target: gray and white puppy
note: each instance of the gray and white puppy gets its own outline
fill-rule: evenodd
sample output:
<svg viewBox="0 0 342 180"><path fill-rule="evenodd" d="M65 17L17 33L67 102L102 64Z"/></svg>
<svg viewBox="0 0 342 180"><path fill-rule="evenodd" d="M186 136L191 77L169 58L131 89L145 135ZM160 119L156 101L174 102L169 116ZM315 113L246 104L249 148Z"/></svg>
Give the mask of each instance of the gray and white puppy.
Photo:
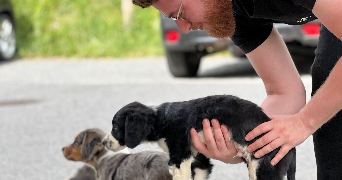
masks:
<svg viewBox="0 0 342 180"><path fill-rule="evenodd" d="M116 153L107 150L102 143L102 139L107 135L102 130L96 128L83 131L78 135L76 137L73 143L63 148L63 153L66 159L73 161L82 161L91 166L96 170L96 178L100 180L172 180L172 177L169 172L168 162L169 160L167 156L162 152L146 151L138 153L130 154L120 152Z"/></svg>

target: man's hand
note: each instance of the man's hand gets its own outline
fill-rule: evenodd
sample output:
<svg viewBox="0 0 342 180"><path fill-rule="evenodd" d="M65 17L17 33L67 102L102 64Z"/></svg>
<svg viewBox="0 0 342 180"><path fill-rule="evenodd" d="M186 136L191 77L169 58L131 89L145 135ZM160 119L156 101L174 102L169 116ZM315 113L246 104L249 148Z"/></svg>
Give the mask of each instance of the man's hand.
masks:
<svg viewBox="0 0 342 180"><path fill-rule="evenodd" d="M212 120L213 131L211 128L210 123L208 119L204 119L203 124L203 133L205 141L205 144L201 142L199 138L195 129L191 129L191 137L193 145L196 150L204 155L208 158L211 158L219 160L225 163L236 164L242 162L242 159L239 157L235 157L238 153L232 141L230 141L228 128L223 125L222 124L221 128L219 122L215 119Z"/></svg>
<svg viewBox="0 0 342 180"><path fill-rule="evenodd" d="M276 155L271 161L271 163L274 167L291 149L305 141L313 132L313 131L309 129L298 115L287 115L285 116L278 116L272 120L268 122L262 124L258 126L246 135L246 141L250 141L262 134L267 133L259 139L255 141L255 142L248 146L247 151L252 152L262 147L262 149L258 150L254 155L257 159L269 153L279 147L281 147L279 151Z"/></svg>

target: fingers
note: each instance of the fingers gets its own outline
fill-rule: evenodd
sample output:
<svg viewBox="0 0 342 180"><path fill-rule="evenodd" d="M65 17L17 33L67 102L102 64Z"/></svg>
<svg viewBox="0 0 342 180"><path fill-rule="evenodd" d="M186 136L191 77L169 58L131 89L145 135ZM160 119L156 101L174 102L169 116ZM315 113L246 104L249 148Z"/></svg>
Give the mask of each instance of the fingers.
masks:
<svg viewBox="0 0 342 180"><path fill-rule="evenodd" d="M215 119L212 120L212 128L208 119L204 119L203 124L203 136L206 143L202 143L195 129L191 129L191 139L194 147L197 151L201 153L207 157L222 161L222 162L236 164L242 162L242 158L232 158L238 153L232 141L230 141L229 133L228 129L224 125L220 126L220 123Z"/></svg>
<svg viewBox="0 0 342 180"><path fill-rule="evenodd" d="M224 125L221 125L221 130L223 134L226 141L226 142L230 142L230 136L228 128Z"/></svg>
<svg viewBox="0 0 342 180"><path fill-rule="evenodd" d="M228 129L225 125L221 125L221 130L224 136L225 141L226 145L226 147L234 147L234 145L232 141L230 141L230 134Z"/></svg>
<svg viewBox="0 0 342 180"><path fill-rule="evenodd" d="M274 167L291 149L291 148L287 146L282 146L282 147L276 155L271 161L271 163Z"/></svg>
<svg viewBox="0 0 342 180"><path fill-rule="evenodd" d="M223 133L220 127L220 125L218 121L219 120L213 119L212 122L214 135L217 147L217 148L219 151L223 151L227 149L226 142L224 137L222 133Z"/></svg>
<svg viewBox="0 0 342 180"><path fill-rule="evenodd" d="M256 158L259 158L271 152L276 149L282 145L283 145L283 141L279 138L277 139L276 139L267 145L265 146L254 154L255 159Z"/></svg>
<svg viewBox="0 0 342 180"><path fill-rule="evenodd" d="M226 142L225 138L226 139L222 133L219 122L215 119L212 120L212 122L213 130L208 119L204 119L203 122L203 133L205 141L205 144L201 142L198 136L196 131L193 129L191 131L191 139L196 150L200 152L205 155L210 152L212 153L222 151L227 151ZM229 140L229 134L228 136L227 140L228 138Z"/></svg>
<svg viewBox="0 0 342 180"><path fill-rule="evenodd" d="M270 132L266 134L260 138L250 145L248 146L247 151L248 152L252 152L263 147L267 145L274 140L278 138L278 137L274 132ZM272 148L274 145L275 144L272 144Z"/></svg>
<svg viewBox="0 0 342 180"><path fill-rule="evenodd" d="M209 151L213 151L217 149L216 142L214 138L212 129L211 128L210 123L208 119L204 119L203 124L203 133L205 141L206 144Z"/></svg>
<svg viewBox="0 0 342 180"><path fill-rule="evenodd" d="M208 119L204 119L202 125L203 123L203 134L205 142L205 144L201 142L195 129L192 128L191 131L191 139L194 147L197 151L201 153L207 157L209 157L211 156L211 152L217 151L216 141L215 141L212 129L210 125L210 123ZM219 134L218 132L217 134Z"/></svg>
<svg viewBox="0 0 342 180"><path fill-rule="evenodd" d="M264 123L258 126L248 133L245 138L246 141L250 141L257 137L258 136L264 133L266 133L271 130L272 130L273 127L272 122L273 121L269 121L269 122Z"/></svg>
<svg viewBox="0 0 342 180"><path fill-rule="evenodd" d="M278 148L280 148L276 155L271 161L271 165L276 165L292 148L302 143L311 133L306 131L306 127L302 124L297 122L301 122L297 116L283 116L278 119L274 119L268 122L262 124L255 128L245 136L246 141L249 141L263 134L265 134L250 145L248 146L247 151L249 152L253 152L260 148L254 155L257 159L269 153Z"/></svg>
<svg viewBox="0 0 342 180"><path fill-rule="evenodd" d="M259 158L271 152L279 147L284 144L283 143L282 141L279 137L278 139L276 139L264 147L260 150L255 153L254 156L257 158ZM290 148L287 146L282 146L276 155L271 161L271 164L274 166L288 153L291 148Z"/></svg>
<svg viewBox="0 0 342 180"><path fill-rule="evenodd" d="M195 149L200 152L204 152L207 151L207 148L205 144L201 142L195 129L193 128L192 128L190 133L192 142Z"/></svg>

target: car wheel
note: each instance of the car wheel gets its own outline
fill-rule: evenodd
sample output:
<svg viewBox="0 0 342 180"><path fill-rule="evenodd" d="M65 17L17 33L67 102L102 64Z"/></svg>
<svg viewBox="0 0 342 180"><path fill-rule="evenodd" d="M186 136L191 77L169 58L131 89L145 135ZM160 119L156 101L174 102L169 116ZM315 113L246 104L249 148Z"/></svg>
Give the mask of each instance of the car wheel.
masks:
<svg viewBox="0 0 342 180"><path fill-rule="evenodd" d="M10 16L9 16L6 14L1 14L0 17L0 60L9 60L13 58L15 54L16 50L16 42L15 29L13 21Z"/></svg>
<svg viewBox="0 0 342 180"><path fill-rule="evenodd" d="M198 69L199 69L200 61L204 54L200 53L183 52L175 51L170 51L166 50L166 53L168 65L171 72L173 76L178 77L191 77L196 76Z"/></svg>
<svg viewBox="0 0 342 180"><path fill-rule="evenodd" d="M292 54L291 52L291 56L297 69L299 73L303 74L311 74L311 68L313 61L314 63L315 56L313 55L308 55Z"/></svg>

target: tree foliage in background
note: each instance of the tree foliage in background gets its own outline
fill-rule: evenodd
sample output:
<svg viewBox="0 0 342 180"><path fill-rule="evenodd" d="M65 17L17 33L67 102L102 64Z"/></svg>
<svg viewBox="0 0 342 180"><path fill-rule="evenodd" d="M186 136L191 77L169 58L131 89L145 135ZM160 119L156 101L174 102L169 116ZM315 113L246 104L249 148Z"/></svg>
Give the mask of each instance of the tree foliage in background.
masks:
<svg viewBox="0 0 342 180"><path fill-rule="evenodd" d="M19 57L118 57L158 56L163 55L163 50L160 31L160 27L159 12L153 8L143 9L135 5L130 28L124 28L122 21L120 0L61 0L57 1L45 0L12 0L15 13Z"/></svg>

